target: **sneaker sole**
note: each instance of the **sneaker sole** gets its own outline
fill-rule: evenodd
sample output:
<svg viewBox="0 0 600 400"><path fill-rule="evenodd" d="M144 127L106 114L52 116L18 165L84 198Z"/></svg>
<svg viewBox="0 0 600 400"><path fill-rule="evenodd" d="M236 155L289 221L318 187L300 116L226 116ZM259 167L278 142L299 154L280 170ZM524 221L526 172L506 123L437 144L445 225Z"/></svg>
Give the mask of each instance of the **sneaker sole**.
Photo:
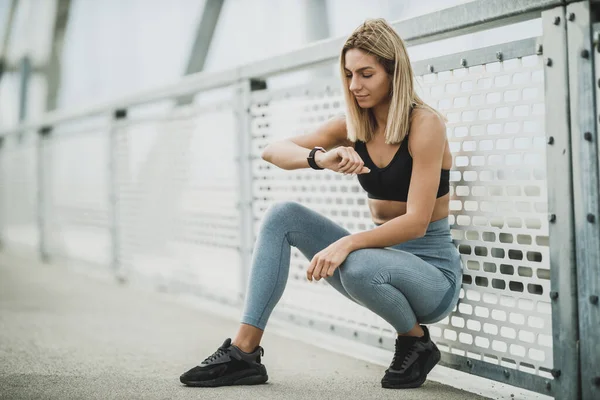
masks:
<svg viewBox="0 0 600 400"><path fill-rule="evenodd" d="M252 375L235 379L230 376L204 381L185 381L180 378L181 383L193 387L217 387L221 386L244 385L253 385L262 384L266 383L268 379L268 375Z"/></svg>
<svg viewBox="0 0 600 400"><path fill-rule="evenodd" d="M425 382L427 375L440 360L441 358L441 354L438 349L433 355L425 366L425 370L423 376L419 379L415 381L402 383L397 383L388 380L384 378L381 382L383 388L397 389L408 388L416 388L420 386Z"/></svg>
<svg viewBox="0 0 600 400"><path fill-rule="evenodd" d="M415 388L419 387L420 386L424 383L426 379L426 375L419 379L419 380L401 384L392 382L386 380L382 380L381 385L382 383L382 388L396 389Z"/></svg>

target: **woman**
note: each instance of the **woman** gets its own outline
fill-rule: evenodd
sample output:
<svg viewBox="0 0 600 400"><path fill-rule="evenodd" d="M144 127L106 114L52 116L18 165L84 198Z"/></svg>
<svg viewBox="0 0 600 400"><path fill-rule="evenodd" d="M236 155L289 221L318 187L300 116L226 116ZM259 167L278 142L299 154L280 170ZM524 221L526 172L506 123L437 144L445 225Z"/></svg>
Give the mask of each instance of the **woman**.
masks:
<svg viewBox="0 0 600 400"><path fill-rule="evenodd" d="M352 234L329 219L296 202L279 202L270 207L264 217L254 250L245 306L240 328L234 340L227 339L214 354L180 377L181 382L191 386L214 386L263 383L268 379L265 367L260 361L264 351L259 344L269 316L282 295L287 281L290 261L290 246L296 247L311 261L307 271L308 281L324 279L344 296L378 314L393 326L398 333L394 357L381 382L385 388L408 388L422 385L428 373L440 359L440 352L432 341L425 325L440 321L452 311L458 300L462 278L461 259L449 232L449 174L452 164L443 117L423 102L414 90L412 69L402 40L384 19L372 19L359 26L346 41L341 52L340 63L347 110L347 118L333 118L313 133L270 144L263 152L263 159L286 170L310 167L357 175L360 184L368 192L369 206L376 229Z"/></svg>

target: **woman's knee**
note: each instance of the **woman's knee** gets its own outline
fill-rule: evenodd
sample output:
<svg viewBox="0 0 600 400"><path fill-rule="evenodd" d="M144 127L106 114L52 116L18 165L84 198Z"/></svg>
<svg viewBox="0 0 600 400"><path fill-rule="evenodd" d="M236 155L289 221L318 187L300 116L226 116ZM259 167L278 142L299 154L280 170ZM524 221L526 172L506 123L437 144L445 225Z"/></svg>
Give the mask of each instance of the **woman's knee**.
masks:
<svg viewBox="0 0 600 400"><path fill-rule="evenodd" d="M340 267L340 278L343 285L350 291L359 291L371 285L373 276L373 258L372 249L359 249L350 253L344 262Z"/></svg>
<svg viewBox="0 0 600 400"><path fill-rule="evenodd" d="M271 204L268 208L265 215L267 215L282 217L286 217L290 215L295 215L302 212L306 208L301 204L294 201L279 201Z"/></svg>
<svg viewBox="0 0 600 400"><path fill-rule="evenodd" d="M301 214L304 210L304 206L299 203L292 201L280 201L271 204L267 209L263 219L264 224L281 221L290 220L291 217L295 217Z"/></svg>

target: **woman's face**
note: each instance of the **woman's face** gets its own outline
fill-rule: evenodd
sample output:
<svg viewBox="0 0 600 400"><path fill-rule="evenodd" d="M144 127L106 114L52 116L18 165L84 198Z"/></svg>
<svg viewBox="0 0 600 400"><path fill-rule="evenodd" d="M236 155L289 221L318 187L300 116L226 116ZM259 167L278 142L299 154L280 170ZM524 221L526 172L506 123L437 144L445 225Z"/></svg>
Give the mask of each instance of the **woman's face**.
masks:
<svg viewBox="0 0 600 400"><path fill-rule="evenodd" d="M346 81L350 91L354 96L358 104L362 108L371 108L382 102L389 101L390 80L389 76L382 65L379 63L375 57L359 49L350 49L345 54L345 67Z"/></svg>

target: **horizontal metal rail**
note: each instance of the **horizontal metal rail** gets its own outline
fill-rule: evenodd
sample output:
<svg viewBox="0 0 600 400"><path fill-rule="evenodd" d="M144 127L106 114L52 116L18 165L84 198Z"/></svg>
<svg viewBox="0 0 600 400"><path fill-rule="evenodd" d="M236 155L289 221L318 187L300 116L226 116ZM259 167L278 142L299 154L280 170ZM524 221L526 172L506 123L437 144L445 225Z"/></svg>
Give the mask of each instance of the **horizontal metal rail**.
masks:
<svg viewBox="0 0 600 400"><path fill-rule="evenodd" d="M335 60L346 37L341 37L317 42L292 52L218 72L204 72L187 76L170 85L87 107L52 112L35 121L30 121L0 132L0 136L48 125L52 125L79 118L84 118L115 110L208 90L215 89L231 85L243 79L261 78L312 66ZM508 24L539 18L544 10L564 4L564 0L479 0L406 20L396 22L392 24L397 31L409 46L480 31Z"/></svg>
<svg viewBox="0 0 600 400"><path fill-rule="evenodd" d="M530 38L466 51L461 53L460 59L456 54L442 56L420 61L413 63L414 74L418 76L434 72L446 71L454 69L485 64L505 60L518 58L542 53L541 38Z"/></svg>

